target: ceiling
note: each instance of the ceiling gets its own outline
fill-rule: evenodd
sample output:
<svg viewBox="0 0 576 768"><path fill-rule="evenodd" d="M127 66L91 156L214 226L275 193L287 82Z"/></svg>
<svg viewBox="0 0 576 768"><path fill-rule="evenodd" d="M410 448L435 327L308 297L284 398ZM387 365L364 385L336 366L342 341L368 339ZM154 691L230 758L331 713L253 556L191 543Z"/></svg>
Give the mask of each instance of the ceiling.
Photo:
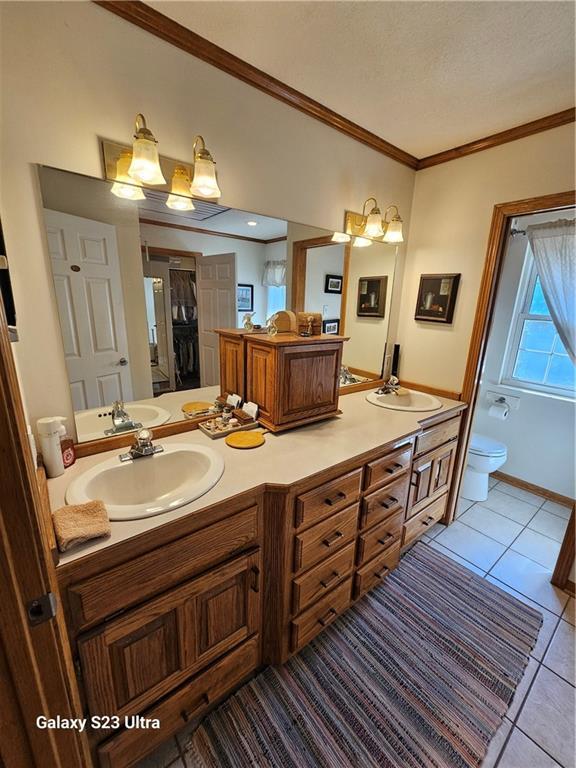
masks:
<svg viewBox="0 0 576 768"><path fill-rule="evenodd" d="M494 2L490 0L438 1L328 0L289 2L274 0L266 2L218 0L187 2L159 0L146 3L165 15L413 155L421 158L574 106L574 30L575 4L562 0L523 0Z"/></svg>

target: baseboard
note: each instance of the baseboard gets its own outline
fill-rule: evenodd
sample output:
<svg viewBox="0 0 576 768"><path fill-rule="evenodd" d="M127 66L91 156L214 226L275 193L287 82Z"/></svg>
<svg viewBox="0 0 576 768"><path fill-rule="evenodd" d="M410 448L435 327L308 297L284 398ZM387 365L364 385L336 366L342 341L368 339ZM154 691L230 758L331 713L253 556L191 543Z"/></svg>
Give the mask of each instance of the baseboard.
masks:
<svg viewBox="0 0 576 768"><path fill-rule="evenodd" d="M461 392L449 391L417 383L401 380L401 385L409 389L412 389L433 395L457 401L461 400Z"/></svg>
<svg viewBox="0 0 576 768"><path fill-rule="evenodd" d="M575 502L573 498L569 497L547 489L540 486L515 477L499 471L496 471L490 475L499 480L501 480L511 485L534 493L544 497L552 501L555 501L566 506L572 506Z"/></svg>
<svg viewBox="0 0 576 768"><path fill-rule="evenodd" d="M566 590L564 591L570 592L573 596L576 595L576 585L574 581L568 580L565 585L564 589Z"/></svg>

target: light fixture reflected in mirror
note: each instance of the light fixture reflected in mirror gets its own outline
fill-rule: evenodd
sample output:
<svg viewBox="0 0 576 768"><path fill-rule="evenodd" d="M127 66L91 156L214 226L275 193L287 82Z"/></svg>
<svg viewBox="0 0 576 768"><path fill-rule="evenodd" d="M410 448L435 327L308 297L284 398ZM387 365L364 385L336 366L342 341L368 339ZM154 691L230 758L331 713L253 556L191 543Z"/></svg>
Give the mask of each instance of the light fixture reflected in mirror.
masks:
<svg viewBox="0 0 576 768"><path fill-rule="evenodd" d="M134 180L127 174L132 160L132 152L126 149L121 151L120 155L116 163L116 171L115 180L111 190L112 194L120 198L130 200L140 200L145 199L145 195L142 189L134 184Z"/></svg>
<svg viewBox="0 0 576 768"><path fill-rule="evenodd" d="M367 247L372 245L372 240L360 236L356 236L352 243L353 247L362 248Z"/></svg>
<svg viewBox="0 0 576 768"><path fill-rule="evenodd" d="M340 232L334 232L334 233L331 239L332 242L341 243L346 243L350 242L351 238L350 235Z"/></svg>
<svg viewBox="0 0 576 768"><path fill-rule="evenodd" d="M146 121L143 115L139 113L136 117L135 124L135 130L132 154L132 160L128 173L130 177L140 182L151 185L157 185L166 184L160 165L157 145L157 141L151 131L147 128Z"/></svg>
<svg viewBox="0 0 576 768"><path fill-rule="evenodd" d="M189 196L190 194L190 178L187 169L182 166L177 166L172 177L170 194L166 202L166 206L174 210L185 211L195 210L193 203Z"/></svg>
<svg viewBox="0 0 576 768"><path fill-rule="evenodd" d="M190 190L194 196L212 199L219 198L222 194L217 182L215 162L207 149L206 149L204 140L202 136L196 136L193 145L194 159L193 174L193 178Z"/></svg>

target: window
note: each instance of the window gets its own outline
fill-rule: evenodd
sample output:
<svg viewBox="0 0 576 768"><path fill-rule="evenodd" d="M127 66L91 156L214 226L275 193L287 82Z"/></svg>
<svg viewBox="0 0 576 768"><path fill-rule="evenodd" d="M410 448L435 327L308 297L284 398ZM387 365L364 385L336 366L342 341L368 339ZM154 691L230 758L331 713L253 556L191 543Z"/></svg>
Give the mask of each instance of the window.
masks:
<svg viewBox="0 0 576 768"><path fill-rule="evenodd" d="M524 277L521 283L503 368L502 383L523 388L565 396L573 396L576 384L575 366L570 359L552 321L532 255L528 254Z"/></svg>
<svg viewBox="0 0 576 768"><path fill-rule="evenodd" d="M266 313L268 318L277 312L286 308L286 285L281 286L267 286L267 308Z"/></svg>

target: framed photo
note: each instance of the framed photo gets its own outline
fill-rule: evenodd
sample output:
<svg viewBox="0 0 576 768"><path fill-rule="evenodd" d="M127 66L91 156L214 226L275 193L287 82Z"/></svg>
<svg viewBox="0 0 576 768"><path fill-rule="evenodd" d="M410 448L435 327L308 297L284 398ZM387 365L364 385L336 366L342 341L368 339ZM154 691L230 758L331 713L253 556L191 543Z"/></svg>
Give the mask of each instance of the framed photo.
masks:
<svg viewBox="0 0 576 768"><path fill-rule="evenodd" d="M388 276L373 276L369 277L361 277L358 282L357 316L362 317L373 317L382 318L385 316L387 284Z"/></svg>
<svg viewBox="0 0 576 768"><path fill-rule="evenodd" d="M327 274L325 277L325 285L324 292L332 294L342 294L342 289L343 275L331 275Z"/></svg>
<svg viewBox="0 0 576 768"><path fill-rule="evenodd" d="M322 332L325 334L332 334L337 335L339 334L340 320L338 319L332 319L328 320L322 320Z"/></svg>
<svg viewBox="0 0 576 768"><path fill-rule="evenodd" d="M415 320L442 323L448 324L452 322L461 273L454 273L450 274L421 274L415 313Z"/></svg>
<svg viewBox="0 0 576 768"><path fill-rule="evenodd" d="M254 286L250 284L237 284L237 312L249 312L253 311L254 293Z"/></svg>

